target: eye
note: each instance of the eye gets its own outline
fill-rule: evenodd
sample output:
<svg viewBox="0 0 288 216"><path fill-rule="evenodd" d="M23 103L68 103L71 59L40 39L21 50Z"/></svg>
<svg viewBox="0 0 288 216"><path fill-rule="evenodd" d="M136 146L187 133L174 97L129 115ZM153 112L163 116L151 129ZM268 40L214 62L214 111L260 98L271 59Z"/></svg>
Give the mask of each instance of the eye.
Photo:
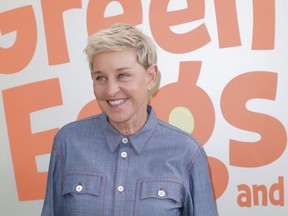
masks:
<svg viewBox="0 0 288 216"><path fill-rule="evenodd" d="M106 79L104 76L96 76L95 80L96 79L98 81L102 81Z"/></svg>
<svg viewBox="0 0 288 216"><path fill-rule="evenodd" d="M123 73L122 73L118 75L119 80L124 80L128 78L129 76L129 74Z"/></svg>
<svg viewBox="0 0 288 216"><path fill-rule="evenodd" d="M102 75L95 75L94 73L93 78L94 80L100 82L102 82L106 80L106 77Z"/></svg>

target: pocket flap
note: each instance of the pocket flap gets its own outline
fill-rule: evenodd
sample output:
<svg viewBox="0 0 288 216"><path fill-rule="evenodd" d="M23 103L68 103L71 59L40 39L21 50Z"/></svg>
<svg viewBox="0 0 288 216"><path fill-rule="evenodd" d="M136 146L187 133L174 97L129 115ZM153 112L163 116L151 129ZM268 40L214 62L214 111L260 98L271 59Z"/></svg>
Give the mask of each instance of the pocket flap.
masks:
<svg viewBox="0 0 288 216"><path fill-rule="evenodd" d="M101 192L101 185L103 181L103 175L99 174L82 174L68 173L65 177L63 184L63 195L70 193L83 194L91 194L97 196L99 196Z"/></svg>
<svg viewBox="0 0 288 216"><path fill-rule="evenodd" d="M177 202L181 202L181 194L182 186L179 182L169 181L154 181L148 180L150 181L142 181L141 186L141 199L153 198L160 199L171 199Z"/></svg>

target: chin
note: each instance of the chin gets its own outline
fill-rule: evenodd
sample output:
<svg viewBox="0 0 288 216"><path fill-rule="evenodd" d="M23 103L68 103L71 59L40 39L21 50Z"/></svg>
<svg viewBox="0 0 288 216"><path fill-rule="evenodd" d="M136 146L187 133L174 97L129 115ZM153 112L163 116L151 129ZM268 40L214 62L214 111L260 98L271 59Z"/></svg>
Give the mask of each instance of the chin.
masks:
<svg viewBox="0 0 288 216"><path fill-rule="evenodd" d="M109 116L108 117L110 122L121 123L123 123L127 121L127 118L123 117L119 117L111 115Z"/></svg>

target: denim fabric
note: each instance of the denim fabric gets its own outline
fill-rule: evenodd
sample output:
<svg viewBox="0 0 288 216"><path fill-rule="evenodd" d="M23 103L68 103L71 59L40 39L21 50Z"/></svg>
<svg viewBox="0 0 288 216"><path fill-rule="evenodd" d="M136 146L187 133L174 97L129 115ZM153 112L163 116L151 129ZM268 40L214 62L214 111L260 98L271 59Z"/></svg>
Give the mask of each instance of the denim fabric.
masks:
<svg viewBox="0 0 288 216"><path fill-rule="evenodd" d="M149 117L144 127L138 132L130 136L124 136L112 127L104 113L82 120L71 123L63 127L55 137L50 162L46 195L42 211L42 216L93 216L178 216L183 215L188 216L212 216L217 215L210 178L206 155L201 145L190 135L156 118L152 108L148 106Z"/></svg>

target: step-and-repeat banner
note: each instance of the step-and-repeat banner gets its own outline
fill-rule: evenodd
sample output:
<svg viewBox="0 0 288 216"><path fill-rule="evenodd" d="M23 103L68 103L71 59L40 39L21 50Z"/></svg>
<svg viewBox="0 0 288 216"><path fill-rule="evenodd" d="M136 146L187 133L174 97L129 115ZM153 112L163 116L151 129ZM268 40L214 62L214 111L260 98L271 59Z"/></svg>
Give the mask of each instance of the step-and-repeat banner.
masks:
<svg viewBox="0 0 288 216"><path fill-rule="evenodd" d="M18 216L23 215L35 216L40 214L44 197L49 159L53 137L62 126L72 121L100 112L94 98L89 69L83 50L88 36L101 29L117 22L127 22L138 26L155 41L158 51L161 76L158 92L153 96L151 103L160 118L196 136L204 146L208 156L219 214L221 216L269 216L273 215L282 216L288 215L288 158L287 141L288 119L288 0L280 0L132 0L113 1L109 0L42 0L2 1L0 3L0 192L0 215Z"/></svg>

